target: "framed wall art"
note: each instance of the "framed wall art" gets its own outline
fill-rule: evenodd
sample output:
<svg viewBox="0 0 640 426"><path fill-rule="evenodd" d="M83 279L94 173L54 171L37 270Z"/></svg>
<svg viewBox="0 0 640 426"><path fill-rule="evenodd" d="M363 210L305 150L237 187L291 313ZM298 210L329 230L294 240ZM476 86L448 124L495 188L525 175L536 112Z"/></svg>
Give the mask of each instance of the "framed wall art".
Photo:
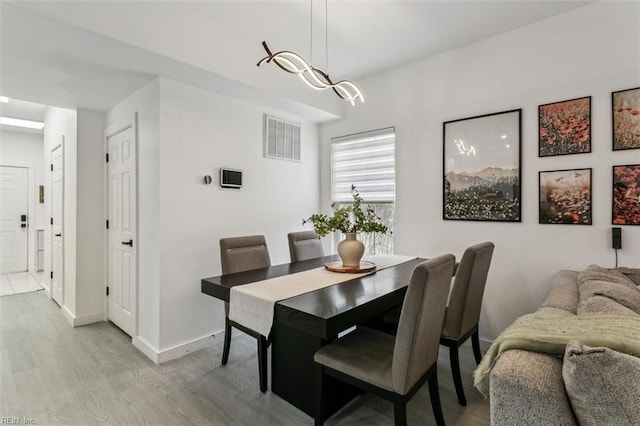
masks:
<svg viewBox="0 0 640 426"><path fill-rule="evenodd" d="M542 105L538 106L539 120L539 157L585 153L591 152L591 96Z"/></svg>
<svg viewBox="0 0 640 426"><path fill-rule="evenodd" d="M612 212L612 223L618 225L640 225L640 164L634 165L625 165L613 166Z"/></svg>
<svg viewBox="0 0 640 426"><path fill-rule="evenodd" d="M443 172L444 176L443 195L443 220L454 220L521 222L521 109L512 110L450 121L443 123Z"/></svg>
<svg viewBox="0 0 640 426"><path fill-rule="evenodd" d="M569 224L592 225L592 196L591 192L592 174L592 168L579 169L544 171L539 171L539 224Z"/></svg>
<svg viewBox="0 0 640 426"><path fill-rule="evenodd" d="M636 88L619 91L612 93L612 119L613 141L613 151L619 150L634 149L640 148L640 87Z"/></svg>

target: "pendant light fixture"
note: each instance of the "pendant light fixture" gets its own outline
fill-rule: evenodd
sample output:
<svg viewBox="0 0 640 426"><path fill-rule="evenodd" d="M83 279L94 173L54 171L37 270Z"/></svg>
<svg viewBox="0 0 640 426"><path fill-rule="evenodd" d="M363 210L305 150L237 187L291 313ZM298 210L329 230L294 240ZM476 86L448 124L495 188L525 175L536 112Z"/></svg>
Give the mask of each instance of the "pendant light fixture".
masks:
<svg viewBox="0 0 640 426"><path fill-rule="evenodd" d="M273 53L265 41L263 41L262 45L266 51L267 55L258 62L257 67L265 62L269 63L274 62L278 67L287 72L298 75L308 86L316 90L323 90L331 88L340 98L354 105L357 99L364 103L364 98L360 90L353 82L346 80L341 80L337 82L333 82L327 73L311 65L300 55L292 51L280 51ZM328 65L328 16L325 16L325 40L326 44L325 51L327 57L326 61ZM311 0L311 23L310 50L312 53L313 39L313 0ZM328 0L325 0L325 15L327 15L327 4Z"/></svg>

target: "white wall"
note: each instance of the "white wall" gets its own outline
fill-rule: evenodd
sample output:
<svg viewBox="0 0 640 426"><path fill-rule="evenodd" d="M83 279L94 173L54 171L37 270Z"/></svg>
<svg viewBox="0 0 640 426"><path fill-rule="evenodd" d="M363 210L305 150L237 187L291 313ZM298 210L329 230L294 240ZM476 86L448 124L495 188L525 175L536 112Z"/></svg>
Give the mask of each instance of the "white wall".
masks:
<svg viewBox="0 0 640 426"><path fill-rule="evenodd" d="M495 241L496 248L484 298L480 329L481 337L492 339L518 316L536 309L548 289L551 275L559 269L581 269L592 263L614 267L614 252L610 247L612 165L640 163L640 150L611 152L611 92L640 86L640 2L600 2L556 17L358 82L365 91L367 103L351 109L345 119L323 125L321 129L321 162L322 204L327 207L330 202L330 164L328 140L332 137L390 126L396 126L397 213L396 252L428 257L448 251L460 256L467 245L486 240ZM450 120L506 110L523 107L522 138L522 223L505 223L442 221L442 122ZM593 226L538 225L538 171L593 167ZM537 105L592 95L592 153L566 156L538 158ZM623 248L620 252L620 265L640 267L640 227L623 226Z"/></svg>
<svg viewBox="0 0 640 426"><path fill-rule="evenodd" d="M210 335L220 333L224 327L224 308L220 301L201 293L201 278L221 274L219 246L219 238L260 233L266 236L273 264L289 261L286 233L303 228L300 220L319 208L319 157L316 124L302 122L302 162L263 159L263 112L294 122L300 119L160 77L148 84L106 114L107 130L119 128L137 113L138 166L138 328L132 342L157 363L179 356L213 342ZM244 187L239 190L223 190L218 187L219 167L230 167L244 170ZM204 185L201 178L209 174L215 179L212 185Z"/></svg>
<svg viewBox="0 0 640 426"><path fill-rule="evenodd" d="M301 162L276 160L263 158L263 113L297 123L299 119L167 79L160 78L160 179L161 251L160 255L161 299L160 350L165 351L222 330L224 322L223 303L201 293L201 278L221 274L219 239L225 237L258 234L265 234L273 265L290 261L286 233L302 229L301 219L318 210L319 190L319 162L316 124L301 122ZM244 170L242 190L220 189L218 175L220 166ZM204 186L202 179L205 174L214 177L214 184Z"/></svg>
<svg viewBox="0 0 640 426"><path fill-rule="evenodd" d="M54 107L48 107L45 113L44 144L44 164L51 164L51 151L64 140L64 182L63 191L64 203L63 238L64 244L63 253L64 259L63 263L64 273L63 312L68 320L73 323L76 313L76 247L77 171L76 165L77 151L77 111ZM47 222L45 232L45 247L49 253L45 257L45 272L48 277L51 270L51 225ZM51 179L49 174L45 188L45 210L51 218Z"/></svg>
<svg viewBox="0 0 640 426"><path fill-rule="evenodd" d="M40 159L48 166L51 162L51 151L64 140L63 236L64 246L63 250L64 288L62 311L69 322L75 326L86 324L104 319L104 261L105 257L104 236L104 114L86 110L72 110L53 107L48 107L45 114L44 147L40 149ZM45 235L45 275L49 276L51 269L51 226L48 220L51 216L51 178L49 170L46 166L43 180L45 187L45 203L43 208ZM50 291L49 279L44 283Z"/></svg>
<svg viewBox="0 0 640 426"><path fill-rule="evenodd" d="M45 185L46 173L43 154L44 140L43 134L38 134L0 130L0 165L16 166L28 168L28 213L29 220L28 243L28 267L31 271L36 269L35 248L35 237L37 229L45 229L45 213L44 204L39 203L39 185Z"/></svg>
<svg viewBox="0 0 640 426"><path fill-rule="evenodd" d="M105 269L105 159L104 133L105 113L77 109L77 218L76 271L77 289L76 324L94 322L104 319Z"/></svg>

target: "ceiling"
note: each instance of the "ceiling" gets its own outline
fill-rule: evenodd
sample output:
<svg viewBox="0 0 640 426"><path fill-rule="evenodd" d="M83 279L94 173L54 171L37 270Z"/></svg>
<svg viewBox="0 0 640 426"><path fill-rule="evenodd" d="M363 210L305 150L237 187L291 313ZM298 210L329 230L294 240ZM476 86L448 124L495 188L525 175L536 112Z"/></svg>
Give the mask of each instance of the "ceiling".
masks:
<svg viewBox="0 0 640 426"><path fill-rule="evenodd" d="M354 81L408 63L482 40L583 6L594 1L498 0L442 1L358 0L329 2L288 0L273 1L255 0L181 2L173 1L49 1L9 2L2 0L0 13L1 61L0 88L3 95L56 106L106 111L147 82L160 75L257 104L262 104L320 122L340 117L349 105L330 92L311 91L294 77L268 63L256 68L257 61L265 55L260 43L265 39L273 51L294 50L317 67L328 72L334 80L347 79Z"/></svg>
<svg viewBox="0 0 640 426"><path fill-rule="evenodd" d="M45 112L47 106L42 104L13 99L11 99L6 103L0 103L0 115L4 117L16 118L35 121L44 122ZM3 130L16 131L26 133L43 134L43 130L32 129L0 124L0 129Z"/></svg>

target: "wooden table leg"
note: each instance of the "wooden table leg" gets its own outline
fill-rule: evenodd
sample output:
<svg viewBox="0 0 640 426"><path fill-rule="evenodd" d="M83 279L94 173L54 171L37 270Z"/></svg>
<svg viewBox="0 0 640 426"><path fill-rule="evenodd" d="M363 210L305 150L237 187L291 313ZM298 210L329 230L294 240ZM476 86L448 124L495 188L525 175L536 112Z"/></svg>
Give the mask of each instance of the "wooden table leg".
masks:
<svg viewBox="0 0 640 426"><path fill-rule="evenodd" d="M284 399L310 416L314 416L316 400L320 397L319 392L318 380L322 368L312 360L314 353L329 341L324 340L280 323L275 323L272 332L272 392ZM339 409L361 392L356 388L332 377L325 377L325 384L328 396L325 413L328 418Z"/></svg>

